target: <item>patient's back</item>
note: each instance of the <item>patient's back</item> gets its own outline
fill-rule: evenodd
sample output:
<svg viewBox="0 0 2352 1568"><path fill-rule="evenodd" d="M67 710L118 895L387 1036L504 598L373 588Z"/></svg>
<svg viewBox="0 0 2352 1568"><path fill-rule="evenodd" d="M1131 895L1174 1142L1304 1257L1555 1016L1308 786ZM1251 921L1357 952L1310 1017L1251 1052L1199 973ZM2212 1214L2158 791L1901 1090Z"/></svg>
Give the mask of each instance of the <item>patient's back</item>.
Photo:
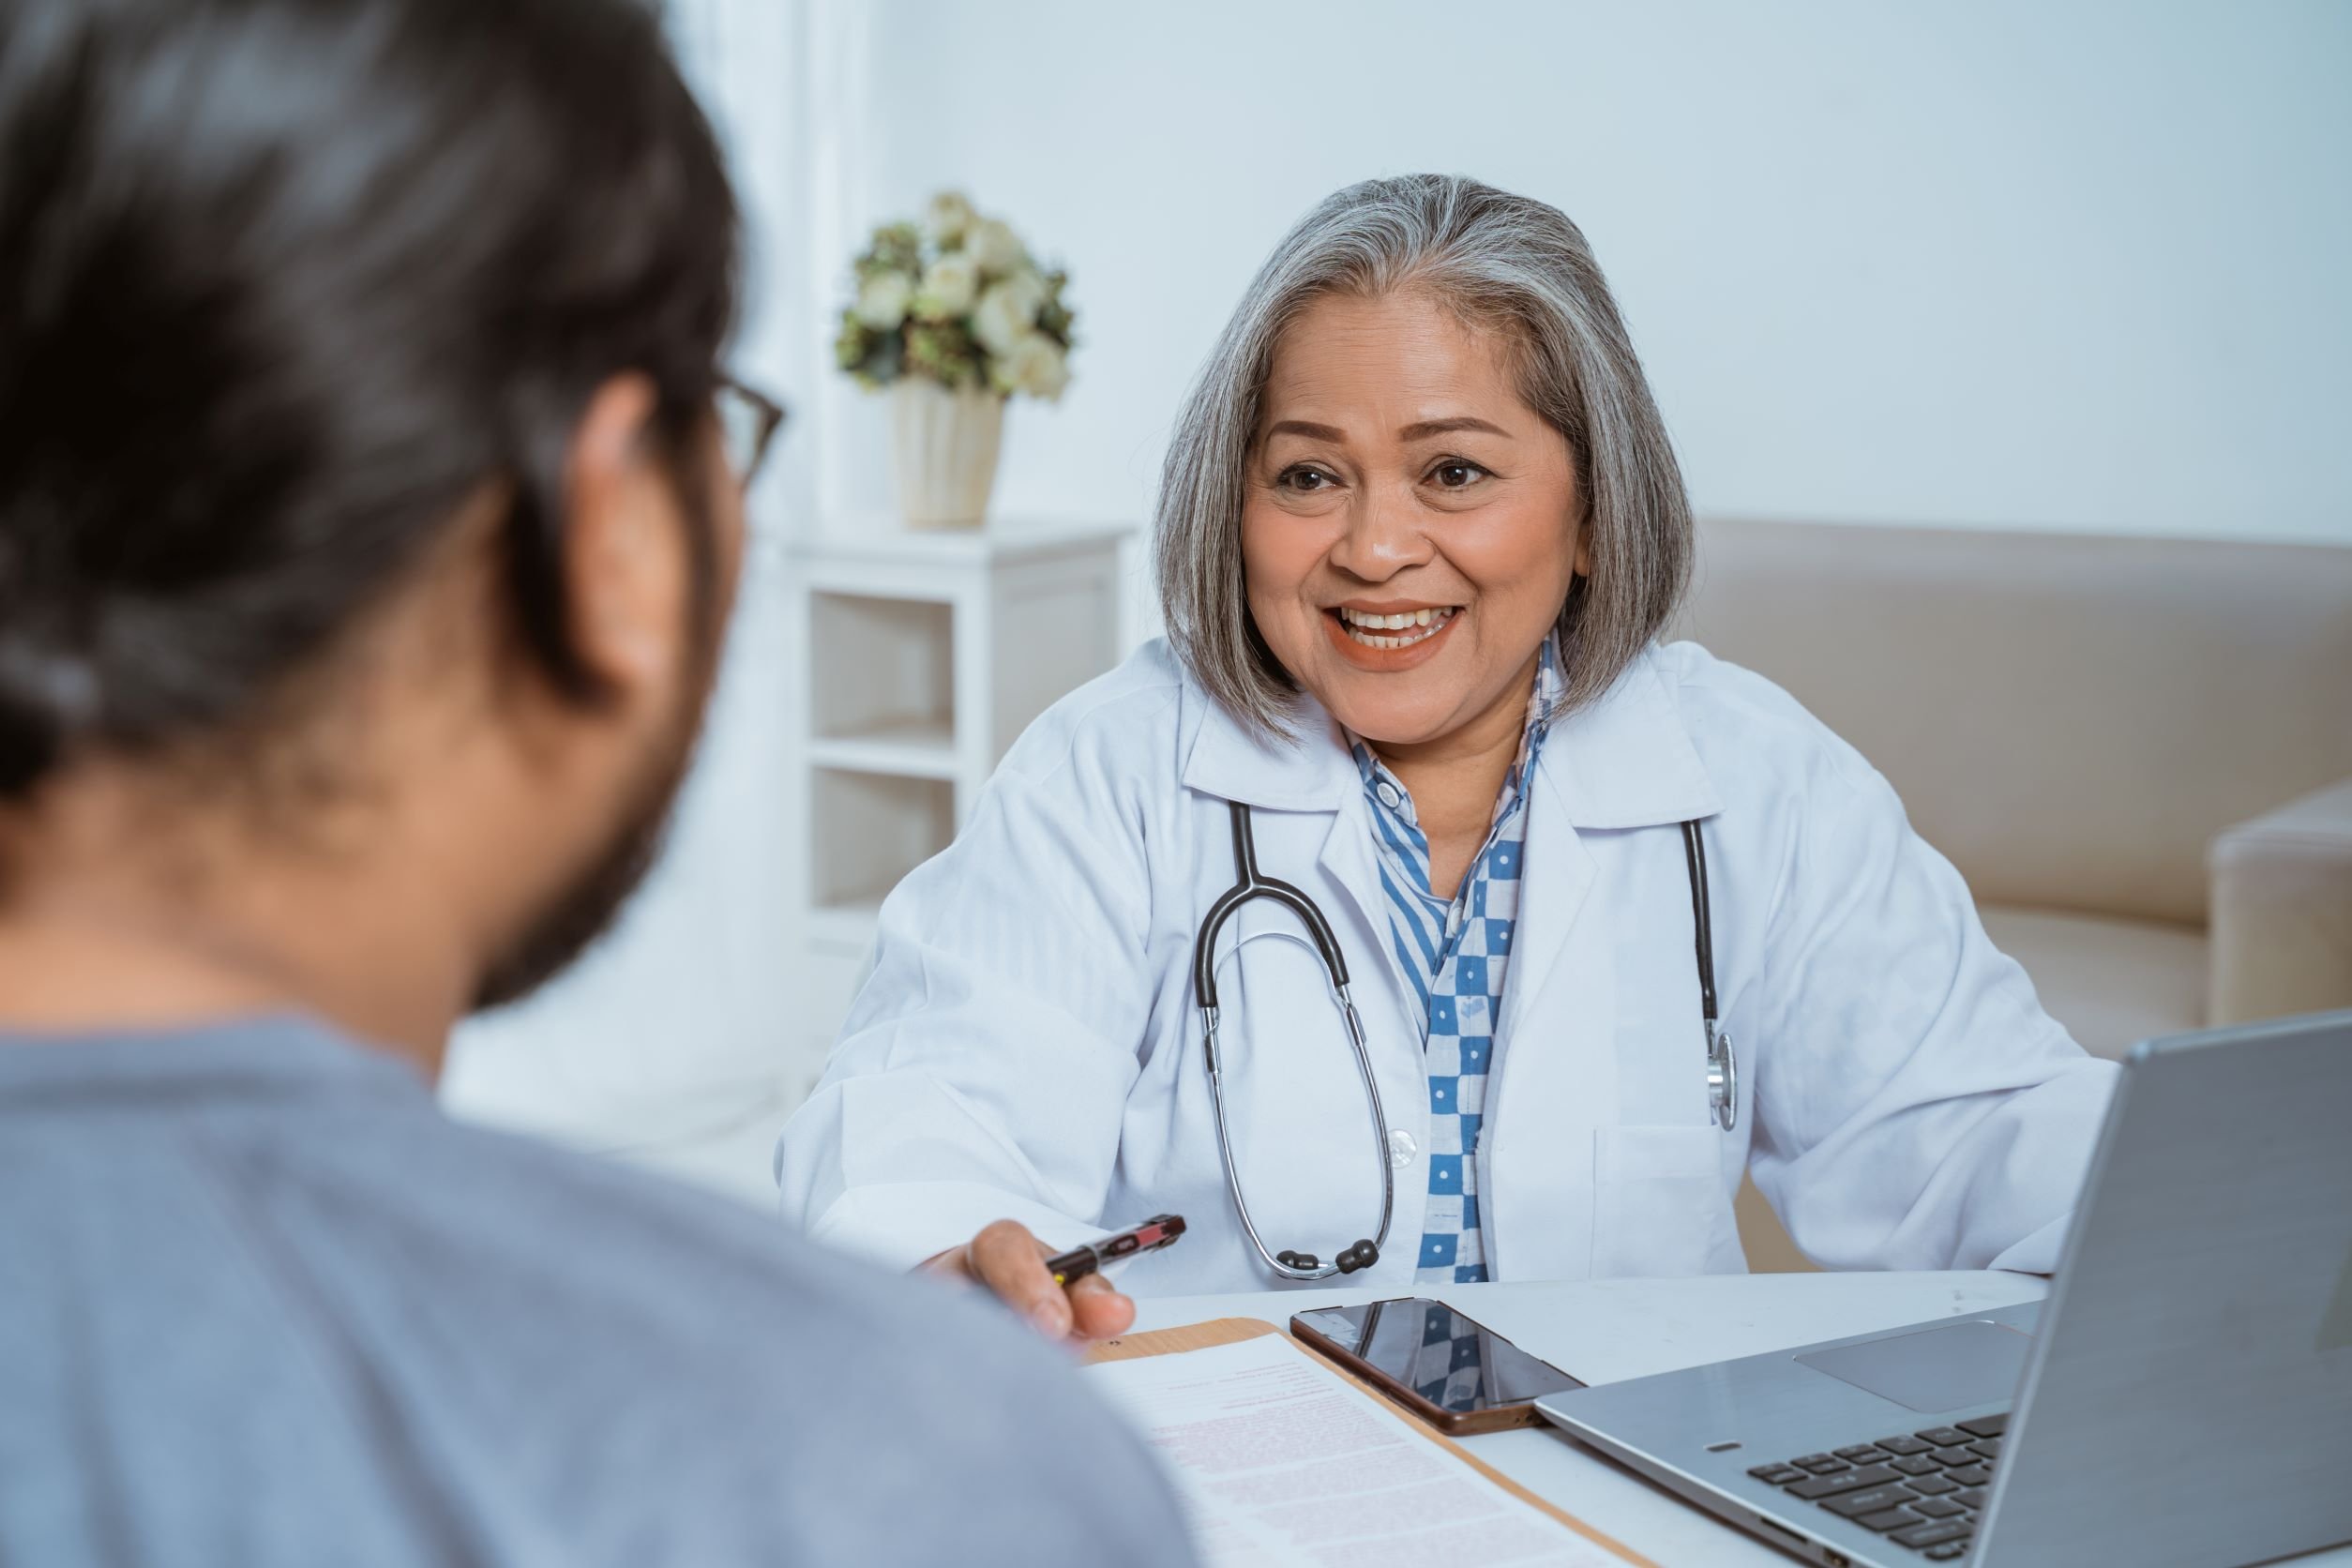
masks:
<svg viewBox="0 0 2352 1568"><path fill-rule="evenodd" d="M0 1040L0 1561L285 1564L1089 1561L1189 1561L1175 1506L1140 1443L1089 1400L1057 1353L974 1304L826 1255L760 1216L580 1158L447 1122L406 1067L301 1022L285 1018L171 1035L68 1041Z"/></svg>

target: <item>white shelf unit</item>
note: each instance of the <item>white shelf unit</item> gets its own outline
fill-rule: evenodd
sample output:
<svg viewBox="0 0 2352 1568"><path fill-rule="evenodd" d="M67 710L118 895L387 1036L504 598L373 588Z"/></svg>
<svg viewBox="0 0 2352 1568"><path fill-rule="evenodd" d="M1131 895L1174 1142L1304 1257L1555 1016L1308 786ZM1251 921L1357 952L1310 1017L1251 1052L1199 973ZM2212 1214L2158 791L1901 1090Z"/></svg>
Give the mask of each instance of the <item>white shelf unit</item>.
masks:
<svg viewBox="0 0 2352 1568"><path fill-rule="evenodd" d="M879 903L902 877L949 845L997 762L1030 722L1063 694L1110 668L1120 655L1121 550L1135 528L1130 523L997 522L972 532L912 533L892 520L860 520L785 541L792 610L792 646L802 654L800 758L792 836L803 864L799 1041L806 1079L813 1080L869 959Z"/></svg>

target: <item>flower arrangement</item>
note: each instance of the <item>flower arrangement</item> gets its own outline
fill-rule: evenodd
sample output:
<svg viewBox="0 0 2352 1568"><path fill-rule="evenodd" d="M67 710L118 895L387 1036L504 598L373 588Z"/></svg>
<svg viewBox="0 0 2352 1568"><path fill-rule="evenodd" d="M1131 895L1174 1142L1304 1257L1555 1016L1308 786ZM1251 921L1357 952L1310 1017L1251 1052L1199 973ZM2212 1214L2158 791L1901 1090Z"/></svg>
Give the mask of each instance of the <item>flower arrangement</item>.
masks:
<svg viewBox="0 0 2352 1568"><path fill-rule="evenodd" d="M949 190L932 198L924 223L898 222L875 230L871 245L854 263L857 295L844 309L835 352L838 365L869 390L910 377L931 380L952 392L986 390L1005 398L1017 392L1056 400L1068 383L1073 313L1063 299L1066 273L1038 268L1013 230L1000 219L981 217L962 194Z"/></svg>

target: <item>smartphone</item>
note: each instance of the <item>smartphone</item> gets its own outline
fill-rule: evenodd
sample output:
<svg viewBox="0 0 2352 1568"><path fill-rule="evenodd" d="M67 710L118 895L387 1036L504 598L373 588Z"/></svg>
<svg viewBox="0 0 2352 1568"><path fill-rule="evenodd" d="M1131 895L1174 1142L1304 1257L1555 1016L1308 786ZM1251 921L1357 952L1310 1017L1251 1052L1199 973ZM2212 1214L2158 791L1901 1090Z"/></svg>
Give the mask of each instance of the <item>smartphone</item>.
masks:
<svg viewBox="0 0 2352 1568"><path fill-rule="evenodd" d="M1442 1432L1460 1435L1540 1424L1533 1401L1552 1393L1586 1387L1582 1381L1542 1361L1444 1303L1423 1297L1303 1312L1291 1318L1292 1334L1301 1343L1327 1356Z"/></svg>

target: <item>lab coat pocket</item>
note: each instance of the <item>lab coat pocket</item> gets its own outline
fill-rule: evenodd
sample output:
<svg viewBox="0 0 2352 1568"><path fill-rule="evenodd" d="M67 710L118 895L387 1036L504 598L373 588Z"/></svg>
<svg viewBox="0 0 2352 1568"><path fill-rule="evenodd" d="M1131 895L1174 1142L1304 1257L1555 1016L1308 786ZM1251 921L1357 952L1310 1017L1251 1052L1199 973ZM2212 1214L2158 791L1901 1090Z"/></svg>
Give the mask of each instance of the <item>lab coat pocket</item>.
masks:
<svg viewBox="0 0 2352 1568"><path fill-rule="evenodd" d="M1627 1276L1656 1277L1706 1274L1721 1238L1730 1233L1730 1201L1722 1170L1721 1135L1711 1125L1606 1126L1595 1130L1595 1152L1592 1277Z"/></svg>

